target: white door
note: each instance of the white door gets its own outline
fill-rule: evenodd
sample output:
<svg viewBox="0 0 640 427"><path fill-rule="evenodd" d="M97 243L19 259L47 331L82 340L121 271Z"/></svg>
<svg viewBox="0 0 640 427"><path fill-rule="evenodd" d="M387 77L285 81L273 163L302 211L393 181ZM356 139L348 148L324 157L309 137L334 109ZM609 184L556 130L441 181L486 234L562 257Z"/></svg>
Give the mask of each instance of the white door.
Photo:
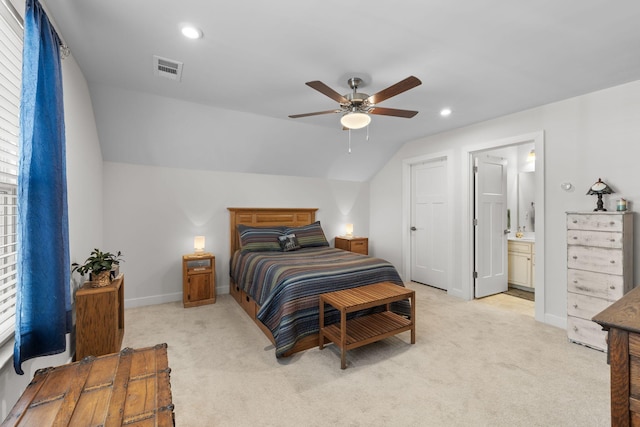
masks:
<svg viewBox="0 0 640 427"><path fill-rule="evenodd" d="M411 170L411 280L417 282L430 285L442 289L448 290L448 269L449 241L451 237L447 235L448 231L449 216L447 198L447 159L438 159L424 163L412 165Z"/></svg>
<svg viewBox="0 0 640 427"><path fill-rule="evenodd" d="M506 183L507 169L506 160L484 154L474 157L475 201L475 297L478 298L506 291L508 290L507 227L507 200Z"/></svg>

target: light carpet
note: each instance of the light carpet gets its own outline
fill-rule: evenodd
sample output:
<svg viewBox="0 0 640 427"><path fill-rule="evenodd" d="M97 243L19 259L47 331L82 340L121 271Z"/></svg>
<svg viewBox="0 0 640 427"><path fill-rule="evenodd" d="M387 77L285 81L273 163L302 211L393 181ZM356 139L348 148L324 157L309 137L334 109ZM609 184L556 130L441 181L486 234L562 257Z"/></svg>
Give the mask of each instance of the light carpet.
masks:
<svg viewBox="0 0 640 427"><path fill-rule="evenodd" d="M567 342L566 331L534 321L532 317L478 301L462 301L434 288L411 283L408 287L416 290L417 325L416 344L411 345L408 332L347 352L347 369L340 370L340 354L335 346L311 349L286 359L276 359L271 343L229 295L219 295L215 305L184 309L181 302L127 309L124 346L139 348L166 342L171 370L171 384L177 426L566 426L606 426L610 424L609 370L605 353Z"/></svg>

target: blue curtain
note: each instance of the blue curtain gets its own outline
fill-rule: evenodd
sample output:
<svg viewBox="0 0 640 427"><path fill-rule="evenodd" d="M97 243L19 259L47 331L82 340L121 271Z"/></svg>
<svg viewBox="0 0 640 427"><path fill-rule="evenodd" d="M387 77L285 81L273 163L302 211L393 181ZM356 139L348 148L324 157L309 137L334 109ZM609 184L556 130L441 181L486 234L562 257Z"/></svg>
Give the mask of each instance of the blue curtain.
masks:
<svg viewBox="0 0 640 427"><path fill-rule="evenodd" d="M14 356L14 369L19 374L23 374L21 363L32 358L64 352L66 345L65 334L71 330L70 275L66 181L66 162L61 69L59 49L60 41L38 0L27 0L24 24L24 37L20 129L20 155L18 181L17 276L18 283Z"/></svg>

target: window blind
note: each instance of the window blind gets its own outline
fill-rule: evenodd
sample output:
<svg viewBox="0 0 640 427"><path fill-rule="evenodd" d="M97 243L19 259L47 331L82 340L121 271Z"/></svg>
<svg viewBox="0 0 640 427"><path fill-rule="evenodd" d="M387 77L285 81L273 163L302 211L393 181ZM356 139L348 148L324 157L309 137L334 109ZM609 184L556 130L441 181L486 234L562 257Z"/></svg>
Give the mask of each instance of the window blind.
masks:
<svg viewBox="0 0 640 427"><path fill-rule="evenodd" d="M22 50L22 28L19 18L9 4L2 0L0 4L0 345L13 337L15 321L16 287L17 282L16 273L17 250L16 243L18 148Z"/></svg>

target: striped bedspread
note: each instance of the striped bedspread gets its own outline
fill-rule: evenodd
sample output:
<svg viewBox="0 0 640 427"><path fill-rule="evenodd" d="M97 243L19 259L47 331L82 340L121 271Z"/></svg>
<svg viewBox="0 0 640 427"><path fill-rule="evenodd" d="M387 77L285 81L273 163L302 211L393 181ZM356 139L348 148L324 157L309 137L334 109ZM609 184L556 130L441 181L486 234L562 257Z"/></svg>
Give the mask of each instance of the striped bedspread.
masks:
<svg viewBox="0 0 640 427"><path fill-rule="evenodd" d="M294 346L297 340L306 336L319 332L319 295L323 293L387 281L403 286L401 278L393 265L382 259L356 254L338 249L326 247L319 248L307 248L290 252L236 252L231 261L231 276L236 284L255 300L261 308L256 317L270 329L276 343L276 356L280 357ZM330 324L340 319L336 309L325 312L326 323ZM396 305L392 310L409 315L409 301L404 301Z"/></svg>

